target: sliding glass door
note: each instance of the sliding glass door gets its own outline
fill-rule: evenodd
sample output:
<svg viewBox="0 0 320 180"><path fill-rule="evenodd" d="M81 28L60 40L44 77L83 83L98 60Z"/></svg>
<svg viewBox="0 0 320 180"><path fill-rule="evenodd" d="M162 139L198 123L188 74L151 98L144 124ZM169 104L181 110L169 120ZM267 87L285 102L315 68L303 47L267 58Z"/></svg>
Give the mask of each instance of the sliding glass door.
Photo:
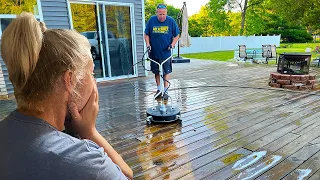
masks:
<svg viewBox="0 0 320 180"><path fill-rule="evenodd" d="M100 14L100 22L102 37L104 38L104 42L106 42L106 50L105 59L108 59L108 66L110 67L110 71L109 76L114 77L130 75L134 75L133 61L133 46L132 29L131 8L130 6L112 5L104 4L100 4L99 12Z"/></svg>
<svg viewBox="0 0 320 180"><path fill-rule="evenodd" d="M133 62L132 52L132 39L131 32L132 32L131 28L130 7L124 6L114 6L106 5L105 7L106 17L105 15L106 20L106 24L107 28L109 52L110 56L111 74L113 76L118 76L130 74L133 75L133 70L132 66Z"/></svg>
<svg viewBox="0 0 320 180"><path fill-rule="evenodd" d="M75 3L71 3L70 5L71 9L73 28L87 38L90 44L91 48L91 52L95 67L94 69L95 77L96 78L103 78L104 76L104 71L108 72L108 68L103 67L103 60L101 55L102 53L101 49L101 45L99 31L97 20L97 15L96 4L94 3L89 4Z"/></svg>
<svg viewBox="0 0 320 180"><path fill-rule="evenodd" d="M133 5L129 4L113 4L100 2L87 4L76 2L70 4L73 23L73 28L75 29L88 38L91 45L92 58L94 59L96 78L100 79L124 77L136 75L136 68L133 66L135 61L134 41L133 18Z"/></svg>

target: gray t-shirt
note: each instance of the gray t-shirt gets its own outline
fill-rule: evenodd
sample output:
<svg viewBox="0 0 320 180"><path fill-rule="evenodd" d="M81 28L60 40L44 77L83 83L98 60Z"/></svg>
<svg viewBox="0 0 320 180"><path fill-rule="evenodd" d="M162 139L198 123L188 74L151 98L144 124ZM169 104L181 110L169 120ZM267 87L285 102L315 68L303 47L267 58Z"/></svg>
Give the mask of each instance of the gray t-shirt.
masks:
<svg viewBox="0 0 320 180"><path fill-rule="evenodd" d="M113 180L120 179L127 179L118 166L114 164L104 151L104 149L93 142L89 140L81 140L68 135L57 130L45 121L34 117L23 115L15 110L7 118L0 122L0 180L12 179L53 180L61 180L65 179L72 180L104 180L109 179Z"/></svg>

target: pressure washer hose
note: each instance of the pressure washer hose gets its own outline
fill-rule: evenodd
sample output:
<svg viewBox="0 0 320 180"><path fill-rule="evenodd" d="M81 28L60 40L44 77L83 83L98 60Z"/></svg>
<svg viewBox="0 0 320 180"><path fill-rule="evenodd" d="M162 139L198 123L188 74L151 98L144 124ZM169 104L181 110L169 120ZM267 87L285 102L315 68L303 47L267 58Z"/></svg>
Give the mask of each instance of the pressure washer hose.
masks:
<svg viewBox="0 0 320 180"><path fill-rule="evenodd" d="M289 90L288 90L277 88L256 87L244 86L223 85L222 85L206 85L202 86L196 86L182 87L170 89L173 90L189 89L194 88L236 88L249 89L253 89L271 91L291 91ZM150 51L148 49L144 54L141 60L136 63L134 63L130 69L128 71L128 82L136 89L146 93L150 92L150 94L155 93L152 91L147 91L138 87L131 82L129 77L131 69L135 66L140 63L142 63L143 68L147 71L152 71L145 67L145 62L144 64L146 54ZM318 96L320 96L320 93L318 92L310 92L298 91L300 93L313 95ZM163 79L169 83L169 88L171 84L171 83L163 78ZM293 91L296 92L298 92L297 91Z"/></svg>

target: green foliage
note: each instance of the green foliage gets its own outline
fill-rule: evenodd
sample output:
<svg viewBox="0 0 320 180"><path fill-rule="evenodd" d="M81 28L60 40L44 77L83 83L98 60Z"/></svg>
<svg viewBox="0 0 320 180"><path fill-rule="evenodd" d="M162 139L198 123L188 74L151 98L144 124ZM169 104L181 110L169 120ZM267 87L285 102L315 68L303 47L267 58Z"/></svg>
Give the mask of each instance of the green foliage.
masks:
<svg viewBox="0 0 320 180"><path fill-rule="evenodd" d="M247 36L252 35L281 34L284 42L310 42L311 36L307 33L320 34L320 18L317 17L320 13L320 0L314 0L305 1L287 0L282 1L274 0L210 0L198 13L190 17L189 18L189 33L192 37L207 36L234 35L243 34ZM146 0L146 20L148 20L150 16L155 14L155 8L158 3L165 3L165 0ZM168 15L172 12L178 13L177 8L171 10L168 5ZM175 18L176 15L169 15Z"/></svg>
<svg viewBox="0 0 320 180"><path fill-rule="evenodd" d="M291 25L301 25L313 32L319 32L320 26L320 20L319 16L320 12L320 1L318 0L287 0L283 1L273 0L268 0L268 4L271 9L285 19L286 19L288 24Z"/></svg>
<svg viewBox="0 0 320 180"><path fill-rule="evenodd" d="M0 14L19 14L25 11L26 12L30 12L38 14L36 13L38 12L34 12L34 8L36 8L37 2L36 0L0 0Z"/></svg>
<svg viewBox="0 0 320 180"><path fill-rule="evenodd" d="M226 34L229 35L238 36L240 32L241 26L239 22L241 22L241 13L239 12L229 12L228 15L228 17L230 21L231 32L230 34Z"/></svg>
<svg viewBox="0 0 320 180"><path fill-rule="evenodd" d="M230 34L231 30L230 23L227 12L225 8L225 7L227 4L227 0L210 0L208 4L207 3L207 7L209 14L210 21L212 26L214 26L213 31L213 32L215 35L219 35Z"/></svg>
<svg viewBox="0 0 320 180"><path fill-rule="evenodd" d="M213 20L209 15L208 7L207 6L203 6L198 14L193 15L190 17L189 18L189 34L193 37L197 37L201 36L205 37L210 36L221 35L226 32L219 32L215 31L216 26L215 25L213 22Z"/></svg>
<svg viewBox="0 0 320 180"><path fill-rule="evenodd" d="M204 30L203 29L201 26L199 21L195 19L190 18L188 21L189 29L189 35L192 37L198 37L202 36Z"/></svg>
<svg viewBox="0 0 320 180"><path fill-rule="evenodd" d="M167 5L167 12L168 10L167 15L172 17L173 18L177 21L178 13L179 15L180 9L178 8L176 8L171 5Z"/></svg>
<svg viewBox="0 0 320 180"><path fill-rule="evenodd" d="M304 29L278 29L280 30L276 30L269 32L272 34L281 34L281 36L282 42L291 43L298 43L311 42L313 39L311 35Z"/></svg>
<svg viewBox="0 0 320 180"><path fill-rule="evenodd" d="M254 6L256 7L252 7L247 13L246 20L246 25L244 30L244 34L248 35L259 34L263 33L269 25L270 23L274 23L274 19L271 17L269 17L273 15L272 14L264 10L263 6Z"/></svg>

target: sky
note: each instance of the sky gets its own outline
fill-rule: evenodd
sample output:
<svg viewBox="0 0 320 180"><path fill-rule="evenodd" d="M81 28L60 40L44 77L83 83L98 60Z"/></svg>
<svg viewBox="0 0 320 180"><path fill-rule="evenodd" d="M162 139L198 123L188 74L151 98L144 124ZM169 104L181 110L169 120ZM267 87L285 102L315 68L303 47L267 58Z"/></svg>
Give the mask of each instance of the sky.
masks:
<svg viewBox="0 0 320 180"><path fill-rule="evenodd" d="M201 7L209 2L209 0L165 0L166 4L171 5L172 5L177 8L181 9L183 5L183 2L186 2L188 12L188 16L190 16L199 12Z"/></svg>

